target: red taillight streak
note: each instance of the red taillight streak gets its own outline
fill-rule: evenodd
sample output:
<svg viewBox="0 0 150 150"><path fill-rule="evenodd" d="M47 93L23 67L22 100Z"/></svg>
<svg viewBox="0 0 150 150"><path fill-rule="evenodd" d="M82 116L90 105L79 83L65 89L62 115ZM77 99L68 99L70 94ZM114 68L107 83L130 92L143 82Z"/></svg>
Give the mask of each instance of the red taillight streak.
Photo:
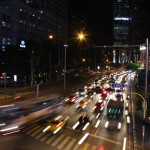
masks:
<svg viewBox="0 0 150 150"><path fill-rule="evenodd" d="M63 123L64 122L60 122L56 127L57 127Z"/></svg>

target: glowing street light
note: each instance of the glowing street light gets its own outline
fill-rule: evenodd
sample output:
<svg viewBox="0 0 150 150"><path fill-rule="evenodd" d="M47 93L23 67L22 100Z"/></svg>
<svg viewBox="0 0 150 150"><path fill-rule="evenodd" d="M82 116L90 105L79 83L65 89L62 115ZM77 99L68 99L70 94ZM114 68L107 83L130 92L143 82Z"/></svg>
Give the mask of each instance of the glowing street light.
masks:
<svg viewBox="0 0 150 150"><path fill-rule="evenodd" d="M49 67L50 71L49 69L50 73L49 71L50 81L52 80L52 75L51 77L52 71L51 72L52 68L51 65L52 67L51 62L51 52L50 50L49 59L49 65L50 69ZM53 35L49 35L48 37L51 41L54 37Z"/></svg>
<svg viewBox="0 0 150 150"><path fill-rule="evenodd" d="M72 39L67 39L69 40L65 41L64 48L65 46L64 57L64 98L66 95L66 50L68 46L67 42ZM85 34L83 34L82 32L77 34L77 39L81 41L84 40L85 40Z"/></svg>

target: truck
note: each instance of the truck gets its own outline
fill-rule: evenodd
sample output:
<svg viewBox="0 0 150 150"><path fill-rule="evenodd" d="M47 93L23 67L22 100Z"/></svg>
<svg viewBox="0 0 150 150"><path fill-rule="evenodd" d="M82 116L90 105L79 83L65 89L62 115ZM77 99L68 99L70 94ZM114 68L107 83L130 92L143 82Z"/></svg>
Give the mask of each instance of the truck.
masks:
<svg viewBox="0 0 150 150"><path fill-rule="evenodd" d="M120 130L122 126L123 118L124 102L125 101L114 100L110 99L107 105L107 110L105 127L107 129Z"/></svg>

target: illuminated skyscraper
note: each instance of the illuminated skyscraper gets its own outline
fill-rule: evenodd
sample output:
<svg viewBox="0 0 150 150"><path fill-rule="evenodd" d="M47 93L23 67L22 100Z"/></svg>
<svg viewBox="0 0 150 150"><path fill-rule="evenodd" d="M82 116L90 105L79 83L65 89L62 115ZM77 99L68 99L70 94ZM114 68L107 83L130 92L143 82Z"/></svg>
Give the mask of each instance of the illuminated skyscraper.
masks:
<svg viewBox="0 0 150 150"><path fill-rule="evenodd" d="M129 39L129 29L131 20L129 19L131 18L130 15L130 5L129 0L114 0L114 10L113 14L114 24L113 28L114 34L114 45L128 45Z"/></svg>
<svg viewBox="0 0 150 150"><path fill-rule="evenodd" d="M114 38L114 42L113 42L115 46L122 45L129 45L129 39L130 25L131 21L130 10L130 0L114 0L113 17L113 30ZM127 50L122 48L117 48L116 55L117 55L118 63L124 63L123 59L124 60L128 60L128 58L124 58L124 59L121 57L127 57L127 55L121 55Z"/></svg>

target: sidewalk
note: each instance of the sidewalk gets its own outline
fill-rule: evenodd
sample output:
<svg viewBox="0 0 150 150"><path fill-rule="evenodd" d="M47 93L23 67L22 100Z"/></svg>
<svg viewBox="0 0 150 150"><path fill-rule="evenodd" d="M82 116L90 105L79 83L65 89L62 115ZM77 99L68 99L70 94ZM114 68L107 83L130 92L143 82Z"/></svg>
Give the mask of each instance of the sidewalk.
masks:
<svg viewBox="0 0 150 150"><path fill-rule="evenodd" d="M63 95L64 86L64 82L65 81L62 80L52 83L40 85L40 90L38 98L36 98L36 89L37 91L36 87L30 88L22 88L20 91L19 89L17 90L12 89L12 90L9 95L8 93L6 96L6 98L5 99L5 94L0 94L0 105L8 105L16 103L21 104L26 103L28 100L31 104L31 102L36 102L49 99L54 99ZM94 77L88 74L83 74L83 75L67 77L66 82L66 90L68 94L72 89L76 90L82 84L86 82L92 78ZM13 99L17 96L19 96L21 97L17 99Z"/></svg>

